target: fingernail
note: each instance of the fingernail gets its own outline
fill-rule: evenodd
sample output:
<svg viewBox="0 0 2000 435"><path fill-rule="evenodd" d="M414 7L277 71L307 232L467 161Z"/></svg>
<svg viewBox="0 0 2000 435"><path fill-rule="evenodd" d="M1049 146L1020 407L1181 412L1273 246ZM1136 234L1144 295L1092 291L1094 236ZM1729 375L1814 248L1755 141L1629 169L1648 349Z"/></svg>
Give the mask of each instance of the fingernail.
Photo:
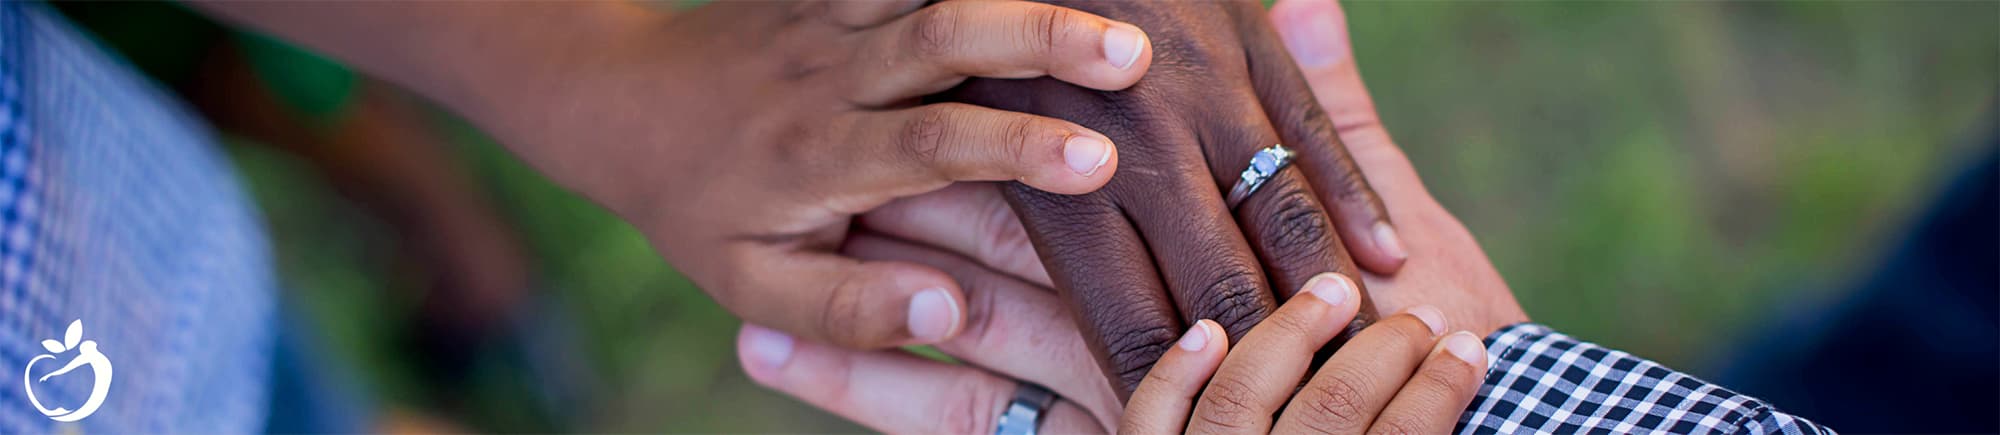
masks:
<svg viewBox="0 0 2000 435"><path fill-rule="evenodd" d="M1282 18L1281 37L1299 66L1309 68L1321 68L1330 66L1347 57L1347 46L1341 35L1345 30L1345 19L1337 13L1333 1L1321 2L1295 2L1289 7L1305 9Z"/></svg>
<svg viewBox="0 0 2000 435"><path fill-rule="evenodd" d="M1189 352L1198 352L1205 348L1210 339L1210 334L1204 322L1197 322L1178 342L1178 346L1182 349Z"/></svg>
<svg viewBox="0 0 2000 435"><path fill-rule="evenodd" d="M1305 287L1306 292L1333 306L1340 306L1349 301L1358 290L1351 280L1342 275L1334 273L1322 273L1309 280Z"/></svg>
<svg viewBox="0 0 2000 435"><path fill-rule="evenodd" d="M1130 68L1140 56L1144 49L1145 37L1137 28L1127 24L1117 23L1107 28L1103 36L1104 52L1105 59L1114 67L1121 70Z"/></svg>
<svg viewBox="0 0 2000 435"><path fill-rule="evenodd" d="M1388 222L1379 222L1374 225L1373 231L1375 242L1382 252L1400 260L1407 259L1407 254L1394 228Z"/></svg>
<svg viewBox="0 0 2000 435"><path fill-rule="evenodd" d="M1087 177L1092 175L1108 161L1111 149L1107 143L1093 137L1081 135L1075 135L1066 141L1063 151L1066 163L1075 173Z"/></svg>
<svg viewBox="0 0 2000 435"><path fill-rule="evenodd" d="M1429 327L1433 336L1438 336L1444 334L1447 325L1444 317L1441 311L1434 307L1427 305L1410 308L1407 312L1415 316Z"/></svg>
<svg viewBox="0 0 2000 435"><path fill-rule="evenodd" d="M1444 339L1444 346L1446 350L1456 357L1476 366L1484 365L1486 357L1485 347L1479 338L1467 331L1460 331L1452 334Z"/></svg>
<svg viewBox="0 0 2000 435"><path fill-rule="evenodd" d="M786 334L754 325L745 325L743 334L744 338L743 344L752 363L757 364L761 370L774 370L784 365L788 360L794 348L794 338Z"/></svg>
<svg viewBox="0 0 2000 435"><path fill-rule="evenodd" d="M907 317L907 326L913 337L923 343L935 343L947 337L958 322L961 311L945 289L934 289L922 290L911 297Z"/></svg>

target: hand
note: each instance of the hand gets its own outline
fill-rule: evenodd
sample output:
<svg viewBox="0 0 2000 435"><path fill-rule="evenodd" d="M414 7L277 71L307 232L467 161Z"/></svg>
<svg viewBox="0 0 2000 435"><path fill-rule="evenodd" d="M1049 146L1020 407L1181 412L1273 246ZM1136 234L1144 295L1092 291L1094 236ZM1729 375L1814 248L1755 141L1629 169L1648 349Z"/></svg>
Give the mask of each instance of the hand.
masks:
<svg viewBox="0 0 2000 435"><path fill-rule="evenodd" d="M1213 321L1201 320L1150 371L1130 400L1118 433L1446 433L1452 429L1481 386L1488 355L1479 338L1465 331L1444 334L1442 315L1427 305L1380 321L1356 334L1300 386L1315 352L1346 327L1357 312L1360 295L1355 284L1340 275L1327 274L1313 280L1302 293L1313 297L1294 297L1248 333L1233 351Z"/></svg>
<svg viewBox="0 0 2000 435"><path fill-rule="evenodd" d="M1366 275L1366 285L1378 308L1389 313L1422 304L1437 306L1453 323L1450 328L1469 330L1484 337L1505 326L1530 320L1468 229L1429 194L1407 157L1394 143L1376 112L1353 58L1343 10L1334 0L1280 0L1270 11L1271 19L1302 68L1310 87L1333 121L1340 136L1395 219L1411 253L1410 260L1395 276Z"/></svg>
<svg viewBox="0 0 2000 435"><path fill-rule="evenodd" d="M1019 1L952 2L919 8L919 0L885 1L718 2L678 15L625 2L521 3L487 5L215 2L199 6L289 37L428 95L475 122L553 180L602 204L636 226L662 255L727 308L746 319L836 344L868 348L934 342L955 335L963 323L963 299L953 280L935 269L894 261L863 262L833 254L853 216L899 196L927 192L959 180L1014 180L1053 192L1078 195L1102 187L1119 165L1114 143L1099 133L1066 121L959 104L918 104L917 97L950 88L970 76L1012 78L1047 77L1095 89L1121 89L1134 83L1151 65L1150 45L1137 27L1069 9Z"/></svg>
<svg viewBox="0 0 2000 435"><path fill-rule="evenodd" d="M657 44L640 44L607 65L580 65L579 92L557 107L590 107L558 121L560 136L522 134L590 149L547 158L545 169L601 201L645 232L662 255L726 307L750 321L845 346L876 347L935 342L955 335L962 323L963 299L953 279L934 269L897 261L863 262L833 254L853 216L897 197L935 190L954 180L1015 180L1054 192L1081 194L1101 186L1118 166L1111 140L1098 133L1066 121L959 104L914 104L914 97L948 88L969 76L1028 77L1047 75L1094 88L1115 89L1132 84L1148 66L1143 34L1132 26L1056 7L1022 1L940 3L900 17L892 10L852 13L840 9L880 6L869 2L717 2L678 17L648 39L679 42L679 50L659 51Z"/></svg>
<svg viewBox="0 0 2000 435"><path fill-rule="evenodd" d="M1214 321L1203 321L1181 341L1197 351L1171 350L1155 374L1170 380L1147 382L1126 409L1098 370L1077 328L1054 291L988 269L958 256L872 234L855 236L846 251L861 258L916 261L944 269L963 282L972 302L967 331L936 346L962 364L925 359L900 350L861 351L820 344L749 324L738 334L739 361L754 381L877 430L892 433L991 433L1020 381L1047 386L1058 395L1040 427L1047 433L1166 433L1187 420L1194 395L1221 363L1233 382L1248 386L1234 375L1265 375L1294 367L1302 374L1305 360L1357 311L1358 294L1350 282L1332 276L1316 282L1340 283L1342 302L1317 302L1334 298L1296 298L1276 315L1283 317L1255 330L1225 363L1226 338ZM1442 360L1431 344L1436 334L1414 316L1397 316L1363 332L1326 366L1352 376L1335 383L1325 369L1308 390L1295 397L1279 428L1364 428L1371 424L1388 424L1425 433L1448 430L1479 385L1484 352L1475 339L1462 333L1452 356L1475 352L1479 358ZM1296 372L1281 392L1289 398L1299 376ZM1221 395L1201 409L1218 412ZM1335 398L1353 398L1352 406L1334 404ZM1435 317L1436 310L1417 309L1418 316ZM1301 336L1301 326L1312 326L1312 336ZM1416 375L1417 360L1428 360Z"/></svg>
<svg viewBox="0 0 2000 435"><path fill-rule="evenodd" d="M849 349L807 341L761 327L745 325L738 338L738 354L745 372L756 382L873 429L887 433L990 434L1020 381L1044 385L1060 396L1044 415L1043 433L1105 433L1116 429L1123 406L1098 367L1063 302L1052 290L994 271L952 254L872 234L856 234L843 252L874 261L913 261L942 269L961 282L970 303L964 332L934 346L962 364L931 360L897 349L870 351Z"/></svg>
<svg viewBox="0 0 2000 435"><path fill-rule="evenodd" d="M1310 94L1258 2L1057 2L1132 22L1150 30L1161 60L1142 81L1122 92L1099 92L1050 80L971 80L945 95L953 100L1073 120L1105 133L1121 145L1122 171L1102 191L1073 196L1011 184L1004 190L1054 282L1077 309L1087 338L1119 388L1128 392L1184 328L1196 319L1213 319L1238 338L1312 276L1332 271L1360 279L1356 261L1380 272L1394 272L1405 258L1386 212ZM1257 151L1280 142L1299 152L1298 160L1233 209L1224 199ZM1352 331L1374 318L1365 299Z"/></svg>
<svg viewBox="0 0 2000 435"><path fill-rule="evenodd" d="M1391 140L1377 116L1351 56L1344 18L1337 3L1329 0L1282 0L1271 10L1272 20L1300 62L1315 95L1335 124L1338 133L1397 222L1412 256L1394 277L1364 274L1367 293L1380 312L1397 312L1423 303L1437 307L1455 324L1451 327L1486 335L1504 326L1530 320L1467 229L1427 193L1411 164ZM901 199L862 216L862 224L871 230L957 252L1005 273L1046 285L1051 283L1022 224L1013 216L996 185L989 183L962 183L937 192Z"/></svg>

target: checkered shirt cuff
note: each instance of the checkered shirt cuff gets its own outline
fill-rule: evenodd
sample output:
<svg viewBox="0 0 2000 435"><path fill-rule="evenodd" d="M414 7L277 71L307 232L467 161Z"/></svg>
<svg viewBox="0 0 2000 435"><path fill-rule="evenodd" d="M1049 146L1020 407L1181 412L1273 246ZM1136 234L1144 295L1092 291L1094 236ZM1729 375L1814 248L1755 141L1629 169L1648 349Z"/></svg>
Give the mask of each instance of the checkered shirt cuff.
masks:
<svg viewBox="0 0 2000 435"><path fill-rule="evenodd" d="M1489 369L1480 392L1459 423L1457 433L1550 434L1611 433L1828 434L1835 431L1783 412L1760 400L1737 393L1630 354L1581 341L1538 324L1524 323L1505 327L1487 338Z"/></svg>

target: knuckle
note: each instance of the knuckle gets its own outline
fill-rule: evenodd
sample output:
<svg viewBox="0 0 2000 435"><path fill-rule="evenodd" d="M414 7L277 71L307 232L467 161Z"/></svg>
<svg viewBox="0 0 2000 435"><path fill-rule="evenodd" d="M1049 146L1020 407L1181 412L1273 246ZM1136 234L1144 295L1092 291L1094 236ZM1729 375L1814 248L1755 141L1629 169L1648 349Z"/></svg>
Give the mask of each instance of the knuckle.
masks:
<svg viewBox="0 0 2000 435"><path fill-rule="evenodd" d="M827 339L837 344L852 345L859 344L862 339L858 312L863 307L861 282L855 278L858 273L848 273L830 289L826 303L819 315L818 327L825 335Z"/></svg>
<svg viewBox="0 0 2000 435"><path fill-rule="evenodd" d="M1153 384L1176 385L1182 382L1178 377L1165 374L1160 370L1148 370L1143 379L1142 384Z"/></svg>
<svg viewBox="0 0 2000 435"><path fill-rule="evenodd" d="M1365 409L1366 402L1361 389L1352 381L1358 374L1352 373L1352 369L1336 368L1334 373L1323 373L1307 385L1294 406L1305 406L1301 422L1319 432L1339 432L1362 425L1368 421Z"/></svg>
<svg viewBox="0 0 2000 435"><path fill-rule="evenodd" d="M1333 186L1335 190L1333 194L1335 199L1343 204L1372 203L1377 200L1372 189L1361 170L1353 164L1352 157L1344 151L1339 151L1338 158L1340 163L1336 165Z"/></svg>
<svg viewBox="0 0 2000 435"><path fill-rule="evenodd" d="M1006 122L1003 142L1006 161L1025 167L1032 166L1028 156L1037 154L1034 150L1050 149L1059 150L1065 135L1063 131L1036 117L1023 115L1014 117Z"/></svg>
<svg viewBox="0 0 2000 435"><path fill-rule="evenodd" d="M1374 423L1367 433L1372 435L1379 434L1394 434L1398 435L1409 434L1421 434L1425 426L1413 416L1401 415L1385 415Z"/></svg>
<svg viewBox="0 0 2000 435"><path fill-rule="evenodd" d="M961 337L970 337L969 343L978 348L990 349L996 348L998 343L1005 343L1007 332L1015 329L1000 318L997 308L996 292L981 288L986 283L975 280L961 280L961 284L967 296L966 321Z"/></svg>
<svg viewBox="0 0 2000 435"><path fill-rule="evenodd" d="M1255 428L1257 420L1266 416L1259 416L1265 411L1256 405L1255 390L1245 379L1233 376L1216 377L1207 387L1201 398L1202 405L1197 416L1205 423L1218 428L1237 429Z"/></svg>
<svg viewBox="0 0 2000 435"><path fill-rule="evenodd" d="M941 147L952 123L952 117L949 112L940 108L930 107L917 110L912 118L905 123L895 139L896 149L905 158L928 165L938 162Z"/></svg>
<svg viewBox="0 0 2000 435"><path fill-rule="evenodd" d="M923 58L938 58L948 56L954 53L959 35L960 17L958 8L950 7L929 7L921 9L914 17L907 37L913 52Z"/></svg>
<svg viewBox="0 0 2000 435"><path fill-rule="evenodd" d="M1055 6L1041 5L1023 16L1023 30L1021 34L1026 36L1022 46L1037 56L1052 53L1057 42L1063 40L1070 28L1067 24L1073 20L1074 13L1069 9Z"/></svg>
<svg viewBox="0 0 2000 435"><path fill-rule="evenodd" d="M1440 398L1452 396L1455 392L1468 391L1474 387L1468 364L1461 360L1446 354L1440 354L1417 372L1416 376L1425 384L1433 385L1434 391L1430 394Z"/></svg>
<svg viewBox="0 0 2000 435"><path fill-rule="evenodd" d="M1394 349L1414 350L1428 348L1427 344L1434 340L1427 325L1412 314L1404 313L1397 315L1384 323L1389 323L1389 327L1376 329L1383 329L1382 333L1386 335Z"/></svg>
<svg viewBox="0 0 2000 435"><path fill-rule="evenodd" d="M1376 201L1372 188L1358 170L1350 169L1339 174L1339 189L1336 197L1342 204L1368 204Z"/></svg>
<svg viewBox="0 0 2000 435"><path fill-rule="evenodd" d="M1264 320L1273 311L1274 300L1271 295L1264 291L1261 281L1252 269L1245 267L1230 267L1204 285L1201 299L1204 303L1193 308L1194 319L1212 319L1225 328L1232 338L1240 338L1258 323Z"/></svg>
<svg viewBox="0 0 2000 435"><path fill-rule="evenodd" d="M1031 260L1035 258L1032 242L1025 230L1018 222L1013 210L1003 201L991 201L984 212L985 217L978 227L983 235L980 243L976 248L976 254L988 261L995 261L1013 258Z"/></svg>
<svg viewBox="0 0 2000 435"><path fill-rule="evenodd" d="M1109 364L1126 389L1134 388L1142 382L1152 366L1166 351L1176 338L1174 329L1166 326L1153 325L1130 328L1125 330L1110 330L1103 340L1105 345Z"/></svg>
<svg viewBox="0 0 2000 435"><path fill-rule="evenodd" d="M1268 197L1266 211L1259 217L1261 221L1260 242L1273 258L1284 259L1319 260L1338 245L1330 242L1334 231L1330 218L1308 188L1291 177L1284 177L1278 190Z"/></svg>
<svg viewBox="0 0 2000 435"><path fill-rule="evenodd" d="M957 377L948 391L953 393L945 397L958 397L957 403L941 413L936 421L938 426L934 433L968 434L981 433L991 433L997 425L996 418L1000 411L1001 400L984 387L987 385L979 372L968 372Z"/></svg>
<svg viewBox="0 0 2000 435"><path fill-rule="evenodd" d="M1316 325L1323 319L1315 318L1309 318L1297 311L1277 312L1258 325L1290 338L1301 338L1313 336Z"/></svg>
<svg viewBox="0 0 2000 435"><path fill-rule="evenodd" d="M1287 112L1297 113L1297 117L1286 120L1300 139L1305 141L1305 146L1322 147L1329 149L1344 149L1344 143L1340 138L1339 131L1318 102L1311 98L1299 98L1291 103L1300 110L1292 110Z"/></svg>

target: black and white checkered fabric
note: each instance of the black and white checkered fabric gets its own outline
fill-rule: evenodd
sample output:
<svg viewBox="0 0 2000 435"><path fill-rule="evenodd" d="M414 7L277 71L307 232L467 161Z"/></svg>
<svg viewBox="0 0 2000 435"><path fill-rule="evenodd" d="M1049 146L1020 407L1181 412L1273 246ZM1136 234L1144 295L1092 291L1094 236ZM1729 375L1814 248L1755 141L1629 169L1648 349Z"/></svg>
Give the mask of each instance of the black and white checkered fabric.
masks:
<svg viewBox="0 0 2000 435"><path fill-rule="evenodd" d="M1770 434L1833 434L1832 430L1777 410L1774 406L1665 367L1657 363L1560 334L1543 325L1522 323L1504 328L1487 338L1489 367L1484 386L1459 423L1459 434L1489 433L1514 434L1532 433L1573 434L1583 433Z"/></svg>

